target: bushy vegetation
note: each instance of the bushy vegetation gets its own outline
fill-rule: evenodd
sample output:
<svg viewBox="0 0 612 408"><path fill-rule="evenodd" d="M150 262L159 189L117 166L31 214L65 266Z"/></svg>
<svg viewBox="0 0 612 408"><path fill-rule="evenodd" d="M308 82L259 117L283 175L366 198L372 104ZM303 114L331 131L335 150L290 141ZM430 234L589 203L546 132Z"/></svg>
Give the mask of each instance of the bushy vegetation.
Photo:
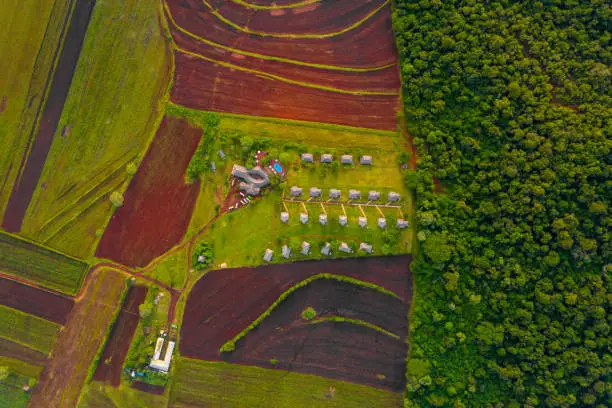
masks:
<svg viewBox="0 0 612 408"><path fill-rule="evenodd" d="M308 307L302 311L302 318L305 320L310 320L314 319L317 315L317 313L315 309L311 307Z"/></svg>
<svg viewBox="0 0 612 408"><path fill-rule="evenodd" d="M212 246L207 242L202 242L194 249L192 256L192 264L194 269L199 270L205 269L206 267L210 266L213 261L214 257L214 250Z"/></svg>
<svg viewBox="0 0 612 408"><path fill-rule="evenodd" d="M417 296L412 322L412 349L408 364L407 407L429 406L477 407L481 406L532 407L606 406L609 402L610 349L609 303L610 283L609 203L610 127L610 7L602 1L476 1L397 0L393 20L401 58L406 119L418 150L418 171L405 182L417 192L419 238L422 250L414 262ZM433 176L445 186L445 194L433 194Z"/></svg>
<svg viewBox="0 0 612 408"><path fill-rule="evenodd" d="M199 115L189 115L190 111L180 110L181 115L187 114L189 119L196 125L203 129L203 135L193 156L188 166L186 175L188 182L193 182L199 178L203 173L211 170L211 157L214 153L212 149L218 136L220 119L218 114L211 112L206 112ZM175 107L174 110L179 109Z"/></svg>

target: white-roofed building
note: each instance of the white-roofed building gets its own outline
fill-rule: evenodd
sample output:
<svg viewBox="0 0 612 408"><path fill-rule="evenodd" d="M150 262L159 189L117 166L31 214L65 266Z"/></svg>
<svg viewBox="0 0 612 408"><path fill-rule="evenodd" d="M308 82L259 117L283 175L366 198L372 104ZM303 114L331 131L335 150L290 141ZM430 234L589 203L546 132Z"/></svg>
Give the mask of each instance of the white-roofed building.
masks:
<svg viewBox="0 0 612 408"><path fill-rule="evenodd" d="M150 368L154 370L159 371L166 373L169 371L169 367L171 362L173 352L175 345L175 341L169 341L166 348L165 353L162 359L161 353L163 349L164 339L160 337L157 341L155 351L152 359L149 365Z"/></svg>
<svg viewBox="0 0 612 408"><path fill-rule="evenodd" d="M321 163L331 163L333 160L333 156L330 154L322 154L320 158Z"/></svg>
<svg viewBox="0 0 612 408"><path fill-rule="evenodd" d="M304 255L309 255L310 253L310 248L311 246L309 242L303 241L301 245L301 253Z"/></svg>
<svg viewBox="0 0 612 408"><path fill-rule="evenodd" d="M283 245L282 248L282 255L283 257L288 259L289 258L291 254L291 250L287 245Z"/></svg>
<svg viewBox="0 0 612 408"><path fill-rule="evenodd" d="M303 153L301 156L301 160L306 163L312 163L313 161L313 155L309 153Z"/></svg>
<svg viewBox="0 0 612 408"><path fill-rule="evenodd" d="M346 226L348 221L347 216L343 215L340 215L339 218L339 224L342 226Z"/></svg>
<svg viewBox="0 0 612 408"><path fill-rule="evenodd" d="M320 197L322 194L322 190L319 188L315 187L311 187L310 190L309 195L314 198L316 197Z"/></svg>
<svg viewBox="0 0 612 408"><path fill-rule="evenodd" d="M391 202L396 202L400 200L400 194L396 192L389 192L388 195L388 201Z"/></svg>
<svg viewBox="0 0 612 408"><path fill-rule="evenodd" d="M271 262L273 258L273 251L269 248L265 250L264 257L263 256L264 261L269 262Z"/></svg>
<svg viewBox="0 0 612 408"><path fill-rule="evenodd" d="M289 220L289 213L287 212L281 212L280 218L283 223L287 223Z"/></svg>
<svg viewBox="0 0 612 408"><path fill-rule="evenodd" d="M372 156L368 155L362 155L360 159L360 164L363 165L371 165L372 163Z"/></svg>
<svg viewBox="0 0 612 408"><path fill-rule="evenodd" d="M341 159L341 164L347 164L352 165L353 163L353 156L351 155L342 155L340 161Z"/></svg>
<svg viewBox="0 0 612 408"><path fill-rule="evenodd" d="M328 256L331 254L331 245L328 241L321 250L321 254Z"/></svg>
<svg viewBox="0 0 612 408"><path fill-rule="evenodd" d="M319 216L319 221L321 225L326 225L328 221L328 217L327 214L323 213L322 212Z"/></svg>
<svg viewBox="0 0 612 408"><path fill-rule="evenodd" d="M387 227L387 223L386 218L380 217L382 218L378 218L378 226L383 229Z"/></svg>
<svg viewBox="0 0 612 408"><path fill-rule="evenodd" d="M342 242L339 246L338 250L347 253L351 253L352 251L349 245L344 242Z"/></svg>
<svg viewBox="0 0 612 408"><path fill-rule="evenodd" d="M361 198L361 193L360 191L355 189L351 189L350 191L349 189L349 199L352 200L357 200Z"/></svg>
<svg viewBox="0 0 612 408"><path fill-rule="evenodd" d="M301 213L300 216L300 222L303 224L307 224L309 220L308 214L306 213Z"/></svg>
<svg viewBox="0 0 612 408"><path fill-rule="evenodd" d="M402 229L408 228L410 226L409 221L402 219L398 219L396 223L397 228Z"/></svg>
<svg viewBox="0 0 612 408"><path fill-rule="evenodd" d="M380 192L378 192L376 191L372 190L368 192L368 200L373 201L378 200L380 197Z"/></svg>
<svg viewBox="0 0 612 408"><path fill-rule="evenodd" d="M303 193L303 189L299 187L295 186L292 186L290 189L290 195L294 197L298 197L302 195Z"/></svg>
<svg viewBox="0 0 612 408"><path fill-rule="evenodd" d="M367 218L365 217L359 217L358 220L358 224L363 228L365 228L367 225Z"/></svg>
<svg viewBox="0 0 612 408"><path fill-rule="evenodd" d="M372 253L372 245L371 245L367 243L362 242L360 245L359 250L363 251L367 253Z"/></svg>

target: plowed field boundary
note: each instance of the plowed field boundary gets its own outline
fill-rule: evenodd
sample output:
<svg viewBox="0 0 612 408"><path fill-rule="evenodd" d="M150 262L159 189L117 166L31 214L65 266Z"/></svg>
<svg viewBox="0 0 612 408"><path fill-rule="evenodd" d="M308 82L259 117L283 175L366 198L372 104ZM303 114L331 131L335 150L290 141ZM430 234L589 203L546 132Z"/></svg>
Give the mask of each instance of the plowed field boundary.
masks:
<svg viewBox="0 0 612 408"><path fill-rule="evenodd" d="M317 318L308 323L310 324L314 324L332 322L340 322L347 323L360 326L363 326L388 336L394 339L399 340L400 336L384 329L381 327L360 319L345 318L340 316L327 316L325 317Z"/></svg>
<svg viewBox="0 0 612 408"><path fill-rule="evenodd" d="M361 96L365 95L372 96L399 96L398 92L369 91L361 90L348 90L331 87L293 80L273 74L268 73L243 67L222 61L216 60L181 48L174 43L173 47L177 51L190 56L223 66L223 67L253 74L259 77L270 80L275 80L286 83L299 86L344 94L357 95Z"/></svg>
<svg viewBox="0 0 612 408"><path fill-rule="evenodd" d="M393 63L380 66L360 68L347 67L313 63L312 63L281 57L274 56L256 53L224 45L197 35L180 26L175 20L168 6L166 1L164 1L163 6L166 16L172 26L182 33L198 41L206 44L215 47L241 55L273 61L282 62L295 65L330 70L352 72L370 72L382 70L395 66L397 63Z"/></svg>
<svg viewBox="0 0 612 408"><path fill-rule="evenodd" d="M307 0L299 1L295 3L277 5L269 6L265 6L257 4L254 4L244 0L231 0L231 1L244 7L259 10L270 10L287 9L296 8L313 4L322 2L320 0Z"/></svg>
<svg viewBox="0 0 612 408"><path fill-rule="evenodd" d="M250 35L255 35L263 37L288 38L295 39L324 39L344 34L359 27L370 19L385 7L390 4L391 0L387 0L378 7L359 20L341 30L334 32L322 34L300 34L278 33L271 33L251 30L246 27L242 27L222 15L213 8L206 0L201 0L210 10L214 16L227 25L237 30Z"/></svg>

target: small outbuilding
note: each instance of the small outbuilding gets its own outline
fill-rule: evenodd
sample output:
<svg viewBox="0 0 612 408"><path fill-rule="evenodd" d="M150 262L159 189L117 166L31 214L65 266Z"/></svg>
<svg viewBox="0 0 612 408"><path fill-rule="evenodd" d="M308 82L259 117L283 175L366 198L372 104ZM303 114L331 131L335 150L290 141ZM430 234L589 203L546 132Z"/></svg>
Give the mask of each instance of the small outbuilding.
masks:
<svg viewBox="0 0 612 408"><path fill-rule="evenodd" d="M313 155L309 153L303 153L302 155L301 153L301 158L302 162L309 163L313 163Z"/></svg>
<svg viewBox="0 0 612 408"><path fill-rule="evenodd" d="M291 254L291 250L287 245L283 245L282 248L282 256L287 259L289 258Z"/></svg>
<svg viewBox="0 0 612 408"><path fill-rule="evenodd" d="M397 228L402 229L408 228L410 226L409 221L402 219L397 219L397 220L396 224Z"/></svg>
<svg viewBox="0 0 612 408"><path fill-rule="evenodd" d="M352 200L357 200L361 198L361 192L358 190L353 189L349 190L349 199Z"/></svg>
<svg viewBox="0 0 612 408"><path fill-rule="evenodd" d="M389 192L388 195L388 201L391 202L396 202L400 200L400 194L395 192Z"/></svg>
<svg viewBox="0 0 612 408"><path fill-rule="evenodd" d="M362 155L360 159L360 164L363 165L371 165L372 163L372 156L368 155Z"/></svg>
<svg viewBox="0 0 612 408"><path fill-rule="evenodd" d="M386 218L380 217L382 218L378 218L378 226L383 229L385 229L387 227L387 223Z"/></svg>
<svg viewBox="0 0 612 408"><path fill-rule="evenodd" d="M348 221L347 216L345 215L340 215L339 218L339 225L342 226L346 226Z"/></svg>
<svg viewBox="0 0 612 408"><path fill-rule="evenodd" d="M335 189L330 189L329 192L329 198L332 199L339 199L341 196L341 190Z"/></svg>
<svg viewBox="0 0 612 408"><path fill-rule="evenodd" d="M351 253L352 251L349 245L344 242L342 242L339 246L338 250L347 253Z"/></svg>
<svg viewBox="0 0 612 408"><path fill-rule="evenodd" d="M264 261L269 262L271 262L273 258L273 251L269 248L265 250L264 257L263 256Z"/></svg>
<svg viewBox="0 0 612 408"><path fill-rule="evenodd" d="M368 192L368 200L370 201L374 201L379 199L380 197L380 192L378 192L373 190Z"/></svg>
<svg viewBox="0 0 612 408"><path fill-rule="evenodd" d="M293 197L298 197L302 195L303 193L303 189L299 187L295 186L292 186L290 189L290 195Z"/></svg>
<svg viewBox="0 0 612 408"><path fill-rule="evenodd" d="M225 153L221 150L218 151L218 156L219 156L221 160L225 160L226 158L226 157Z"/></svg>
<svg viewBox="0 0 612 408"><path fill-rule="evenodd" d="M365 228L367 225L367 218L365 217L359 217L358 222L359 226L362 226L360 227Z"/></svg>
<svg viewBox="0 0 612 408"><path fill-rule="evenodd" d="M319 216L319 221L321 225L326 225L328 221L328 217L327 214L323 213L322 212Z"/></svg>
<svg viewBox="0 0 612 408"><path fill-rule="evenodd" d="M287 212L281 212L280 218L283 223L287 223L289 220L289 213Z"/></svg>
<svg viewBox="0 0 612 408"><path fill-rule="evenodd" d="M342 165L343 164L352 165L353 163L353 156L351 155L342 155L340 160Z"/></svg>
<svg viewBox="0 0 612 408"><path fill-rule="evenodd" d="M303 224L307 224L309 219L309 218L307 213L301 213L300 216L300 222Z"/></svg>
<svg viewBox="0 0 612 408"><path fill-rule="evenodd" d="M216 173L216 165L214 161L212 162L211 163L211 169L213 173Z"/></svg>
<svg viewBox="0 0 612 408"><path fill-rule="evenodd" d="M322 194L322 190L319 188L315 187L311 187L310 190L310 197L317 198L315 197L320 197Z"/></svg>
<svg viewBox="0 0 612 408"><path fill-rule="evenodd" d="M333 156L330 154L322 154L320 158L320 162L323 163L332 163L333 159Z"/></svg>
<svg viewBox="0 0 612 408"><path fill-rule="evenodd" d="M361 244L360 242L359 250L363 251L370 254L370 253L374 252L372 250L372 245L371 245L367 243L362 242Z"/></svg>
<svg viewBox="0 0 612 408"><path fill-rule="evenodd" d="M310 248L311 246L309 242L303 241L301 245L301 253L304 255L309 255L310 253Z"/></svg>
<svg viewBox="0 0 612 408"><path fill-rule="evenodd" d="M328 256L331 254L331 244L328 242L326 242L324 246L321 250L321 254Z"/></svg>

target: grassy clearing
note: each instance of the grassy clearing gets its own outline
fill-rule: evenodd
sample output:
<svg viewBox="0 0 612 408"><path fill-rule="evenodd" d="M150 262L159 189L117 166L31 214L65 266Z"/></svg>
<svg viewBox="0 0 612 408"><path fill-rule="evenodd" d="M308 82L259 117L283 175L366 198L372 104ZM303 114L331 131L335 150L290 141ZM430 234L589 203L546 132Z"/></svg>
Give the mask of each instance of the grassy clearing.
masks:
<svg viewBox="0 0 612 408"><path fill-rule="evenodd" d="M4 356L0 356L0 366L4 366L8 367L10 372L14 373L30 378L38 378L44 366L39 366L30 364L17 359L12 358Z"/></svg>
<svg viewBox="0 0 612 408"><path fill-rule="evenodd" d="M5 273L41 284L43 286L74 296L78 291L88 270L88 265L81 261L6 233L0 232L0 267Z"/></svg>
<svg viewBox="0 0 612 408"><path fill-rule="evenodd" d="M10 373L7 379L1 382L0 383L0 406L14 408L26 408L31 393L23 390L23 386L33 384L31 379L28 377L14 373Z"/></svg>
<svg viewBox="0 0 612 408"><path fill-rule="evenodd" d="M68 253L85 258L90 257L98 239L96 231L104 228L114 208L107 198L111 191L124 189L130 176L124 170L128 162L139 162L155 132L162 115L172 70L171 55L160 25L158 1L152 0L107 0L96 4L88 29L84 45L62 116L38 186L26 215L22 232L35 240L43 240Z"/></svg>
<svg viewBox="0 0 612 408"><path fill-rule="evenodd" d="M162 407L167 406L167 397L155 395L133 389L124 384L120 385L117 389L99 382L90 382L84 389L79 401L78 408L139 408Z"/></svg>
<svg viewBox="0 0 612 408"><path fill-rule="evenodd" d="M221 119L220 128L230 130L242 130L254 138L268 137L274 140L302 144L310 146L334 149L353 148L371 149L379 151L396 151L397 134L393 132L365 129L346 126L288 120L237 115L221 113Z"/></svg>
<svg viewBox="0 0 612 408"><path fill-rule="evenodd" d="M364 229L356 223L361 213L357 207L346 207L349 224L343 227L338 224L338 216L343 212L339 206L326 206L329 220L328 225L323 226L319 224L318 217L321 210L319 205L309 204L310 224L304 225L299 222L299 214L303 211L301 206L295 203L287 204L291 218L287 224L281 223L279 215L284 209L281 203L280 192L273 192L257 200L250 205L222 217L213 223L202 239L213 244L215 251L215 264L226 263L231 267L259 265L264 263L262 257L265 249L269 247L275 251L273 263L291 261L327 258L320 251L320 246L328 241L340 241L358 244L363 241L372 244L376 255L381 255L385 243L383 231L375 225L378 215L376 209L367 209L369 227ZM389 254L405 254L411 251L412 234L410 228L401 232L398 239L389 245ZM310 256L303 255L294 247L290 260L281 257L281 245L298 246L304 239L312 244ZM398 215L396 210L384 209L391 230L395 228L391 217ZM355 252L350 255L339 252L334 246L333 257L362 256L366 254Z"/></svg>
<svg viewBox="0 0 612 408"><path fill-rule="evenodd" d="M264 407L305 407L312 408L323 407L327 408L336 407L401 407L401 394L346 382L304 374L217 362L209 362L185 358L177 358L169 404L176 407L189 406L237 408ZM331 386L335 388L334 397L330 398L329 391Z"/></svg>
<svg viewBox="0 0 612 408"><path fill-rule="evenodd" d="M187 277L188 253L188 248L186 247L171 255L164 257L162 261L153 268L145 273L145 275L164 283L174 288L182 288L184 285Z"/></svg>
<svg viewBox="0 0 612 408"><path fill-rule="evenodd" d="M0 73L0 139L3 144L0 160L0 172L3 176L0 185L0 216L3 214L23 156L27 149L28 140L38 106L45 98L45 83L54 64L54 52L61 38L63 18L68 11L70 2L56 2L45 0L3 0L0 4L0 49Z"/></svg>
<svg viewBox="0 0 612 408"><path fill-rule="evenodd" d="M0 337L2 337L38 351L49 354L62 326L43 319L0 305Z"/></svg>

